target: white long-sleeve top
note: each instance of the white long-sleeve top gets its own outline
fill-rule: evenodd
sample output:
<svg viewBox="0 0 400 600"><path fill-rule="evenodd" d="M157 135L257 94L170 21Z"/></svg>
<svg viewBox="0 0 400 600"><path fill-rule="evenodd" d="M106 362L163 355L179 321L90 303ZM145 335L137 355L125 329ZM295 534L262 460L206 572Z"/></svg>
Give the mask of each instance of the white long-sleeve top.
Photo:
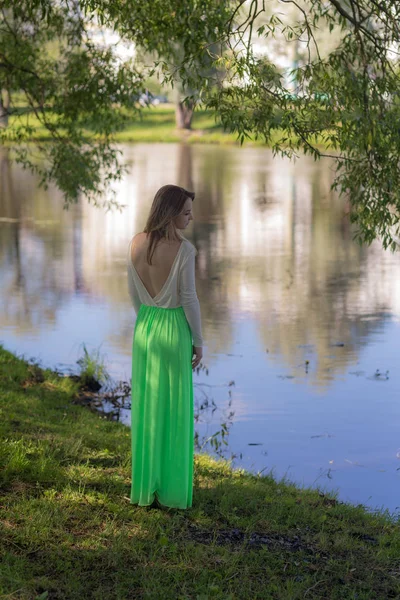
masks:
<svg viewBox="0 0 400 600"><path fill-rule="evenodd" d="M184 237L176 256L167 279L159 293L152 298L140 278L131 260L131 249L132 239L129 243L127 258L127 273L129 294L137 316L141 304L166 308L174 308L182 306L191 330L194 346L203 346L200 306L195 285L195 257L198 252L194 245Z"/></svg>

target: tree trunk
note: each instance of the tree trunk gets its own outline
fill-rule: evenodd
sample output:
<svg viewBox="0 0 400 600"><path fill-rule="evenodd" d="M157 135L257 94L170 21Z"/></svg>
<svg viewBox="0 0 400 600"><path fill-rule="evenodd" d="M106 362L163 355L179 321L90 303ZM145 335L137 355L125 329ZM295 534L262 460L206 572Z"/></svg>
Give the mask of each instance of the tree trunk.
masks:
<svg viewBox="0 0 400 600"><path fill-rule="evenodd" d="M7 90L0 90L0 128L4 129L8 127L8 116L9 118L8 112L10 101L10 96Z"/></svg>
<svg viewBox="0 0 400 600"><path fill-rule="evenodd" d="M175 113L176 119L176 124L178 129L184 129L189 130L191 129L191 125L194 109L194 101L189 101L185 103L178 101L176 105L176 109Z"/></svg>

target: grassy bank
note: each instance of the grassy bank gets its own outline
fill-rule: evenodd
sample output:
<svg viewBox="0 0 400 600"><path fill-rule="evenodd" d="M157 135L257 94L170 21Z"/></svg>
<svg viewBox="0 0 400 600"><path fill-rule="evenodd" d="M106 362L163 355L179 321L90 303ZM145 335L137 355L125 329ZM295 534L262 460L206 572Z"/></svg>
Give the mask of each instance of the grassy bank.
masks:
<svg viewBox="0 0 400 600"><path fill-rule="evenodd" d="M132 118L128 121L125 127L115 135L116 141L121 143L134 142L179 142L184 141L190 143L239 144L236 134L225 132L222 126L216 121L214 112L199 109L195 111L191 130L187 131L177 130L175 120L175 107L171 104L167 105L153 106L143 109L140 119L137 114L132 114ZM43 141L50 138L49 132L40 123L33 114L28 114L24 118L35 131L34 135L35 139ZM243 145L267 145L260 139L256 140L253 136L250 140L245 140ZM278 130L272 140L273 144L281 137ZM15 126L18 122L14 117L10 121L10 127ZM51 122L51 114L47 117ZM91 135L90 129L86 134ZM320 144L315 144L322 149Z"/></svg>
<svg viewBox="0 0 400 600"><path fill-rule="evenodd" d="M194 507L186 510L139 507L130 504L130 430L120 423L109 421L74 402L78 383L20 360L0 346L0 552L0 598L27 599L144 599L183 600L326 599L384 599L400 597L400 535L398 525L387 517L369 514L362 509L339 503L332 497L276 481L268 476L255 476L204 455L195 455Z"/></svg>
<svg viewBox="0 0 400 600"><path fill-rule="evenodd" d="M175 120L175 109L173 105L164 106L151 107L143 111L141 120L135 119L124 129L116 134L117 141L122 142L179 142L184 140L189 143L200 143L237 144L237 134L225 133L222 127L215 120L214 113L210 111L200 110L195 111L190 131L181 131L177 130Z"/></svg>

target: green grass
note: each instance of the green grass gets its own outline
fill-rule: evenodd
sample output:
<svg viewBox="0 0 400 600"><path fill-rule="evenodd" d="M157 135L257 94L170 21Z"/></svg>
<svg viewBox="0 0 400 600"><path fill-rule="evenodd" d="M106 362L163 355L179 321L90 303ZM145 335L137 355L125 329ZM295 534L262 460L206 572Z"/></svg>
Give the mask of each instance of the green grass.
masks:
<svg viewBox="0 0 400 600"><path fill-rule="evenodd" d="M110 381L110 376L102 358L101 360L98 351L91 354L88 352L85 344L83 344L84 355L77 362L80 367L80 371L79 375L82 385L89 385L94 381L99 382L101 385Z"/></svg>
<svg viewBox="0 0 400 600"><path fill-rule="evenodd" d="M132 118L123 129L115 134L116 141L121 143L134 142L168 142L177 142L184 141L191 143L240 144L235 133L224 132L223 127L215 121L215 112L200 109L195 111L191 130L187 131L177 130L175 120L175 110L173 105L160 105L143 109L141 117L136 114L132 114ZM34 136L36 140L43 141L50 139L50 135L46 128L41 125L34 115L30 114L23 117L22 122L26 123L25 118L35 131ZM252 137L250 140L245 140L244 145L266 145L263 140ZM19 122L18 118L10 118L10 128L15 127ZM277 130L273 136L272 143L276 142L282 136ZM86 133L90 136L91 132L87 129ZM320 144L316 142L316 146L322 148ZM47 119L52 120L50 113Z"/></svg>
<svg viewBox="0 0 400 600"><path fill-rule="evenodd" d="M175 110L173 106L160 107L152 107L144 111L142 119L134 121L122 131L117 133L116 139L121 142L178 142L184 140L190 143L220 143L233 144L238 143L236 134L225 133L222 126L216 123L213 111L199 110L195 111L192 123L192 127L190 131L181 131L177 130L175 120Z"/></svg>
<svg viewBox="0 0 400 600"><path fill-rule="evenodd" d="M116 133L115 138L118 142L179 142L183 139L189 142L236 143L236 134L224 133L223 128L215 122L214 113L210 111L200 110L195 112L192 124L192 129L188 131L177 131L175 120L175 110L173 105L163 105L163 106L144 108L140 116L134 112L124 129ZM35 131L35 139L43 141L51 138L48 131L38 120L34 115L28 113L22 117L15 117L10 119L10 128L14 127L21 123L28 123ZM47 117L51 123L52 119L50 112ZM85 132L90 136L92 131L88 130Z"/></svg>
<svg viewBox="0 0 400 600"><path fill-rule="evenodd" d="M120 423L107 420L73 401L77 390L76 382L18 358L0 346L0 598L37 599L92 599L217 600L291 599L374 600L400 597L400 537L398 523L384 514L370 514L362 508L340 503L332 496L299 488L266 475L256 476L239 469L233 471L227 462L196 453L193 505L190 509L153 509L130 505L130 430Z"/></svg>

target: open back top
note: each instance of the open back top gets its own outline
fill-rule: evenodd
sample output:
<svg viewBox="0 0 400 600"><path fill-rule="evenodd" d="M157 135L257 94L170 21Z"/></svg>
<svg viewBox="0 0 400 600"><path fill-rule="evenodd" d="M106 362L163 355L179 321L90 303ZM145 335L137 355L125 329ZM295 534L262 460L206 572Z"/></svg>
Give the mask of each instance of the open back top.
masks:
<svg viewBox="0 0 400 600"><path fill-rule="evenodd" d="M183 239L166 280L160 291L155 297L151 297L134 266L131 257L132 238L128 244L127 263L128 288L132 303L137 315L142 304L164 308L174 308L182 306L192 332L194 346L203 346L203 341L201 326L201 319L200 306L195 287L195 257L198 251L188 239Z"/></svg>

